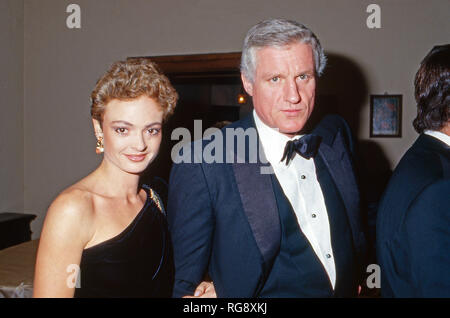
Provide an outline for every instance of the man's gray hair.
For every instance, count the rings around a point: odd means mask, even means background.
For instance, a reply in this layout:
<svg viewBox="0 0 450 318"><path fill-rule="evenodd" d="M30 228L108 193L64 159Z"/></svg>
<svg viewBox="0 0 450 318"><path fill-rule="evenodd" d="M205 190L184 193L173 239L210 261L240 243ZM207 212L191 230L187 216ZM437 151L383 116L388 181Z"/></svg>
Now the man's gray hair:
<svg viewBox="0 0 450 318"><path fill-rule="evenodd" d="M318 39L310 29L299 23L291 20L281 19L269 19L261 22L252 27L247 34L244 43L241 60L241 73L250 81L253 83L256 65L256 51L264 47L280 47L297 42L308 44L311 46L313 52L315 64L315 71L317 76L321 76L326 64L326 57Z"/></svg>

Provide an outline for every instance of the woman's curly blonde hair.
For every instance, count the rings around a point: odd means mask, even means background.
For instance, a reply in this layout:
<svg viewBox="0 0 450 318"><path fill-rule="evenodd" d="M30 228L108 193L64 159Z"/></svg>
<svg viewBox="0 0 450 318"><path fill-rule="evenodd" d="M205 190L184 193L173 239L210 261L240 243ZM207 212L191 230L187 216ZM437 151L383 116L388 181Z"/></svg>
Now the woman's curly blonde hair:
<svg viewBox="0 0 450 318"><path fill-rule="evenodd" d="M98 80L94 89L91 94L91 114L92 118L97 119L101 124L106 105L113 99L124 100L131 100L145 95L155 100L159 105L163 111L163 120L165 121L174 111L178 99L178 95L168 79L159 69L156 64L152 62L147 58L135 58L127 60L115 62L105 74Z"/></svg>

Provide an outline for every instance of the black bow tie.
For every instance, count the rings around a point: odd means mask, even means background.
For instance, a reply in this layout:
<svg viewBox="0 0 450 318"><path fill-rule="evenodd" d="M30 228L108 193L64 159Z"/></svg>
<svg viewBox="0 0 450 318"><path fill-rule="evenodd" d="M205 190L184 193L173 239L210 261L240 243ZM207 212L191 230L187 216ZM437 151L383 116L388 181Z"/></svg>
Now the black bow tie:
<svg viewBox="0 0 450 318"><path fill-rule="evenodd" d="M322 137L315 135L306 135L296 140L291 140L287 142L285 147L283 156L281 160L282 161L286 160L286 166L292 160L296 153L307 159L309 159L315 156L319 147Z"/></svg>

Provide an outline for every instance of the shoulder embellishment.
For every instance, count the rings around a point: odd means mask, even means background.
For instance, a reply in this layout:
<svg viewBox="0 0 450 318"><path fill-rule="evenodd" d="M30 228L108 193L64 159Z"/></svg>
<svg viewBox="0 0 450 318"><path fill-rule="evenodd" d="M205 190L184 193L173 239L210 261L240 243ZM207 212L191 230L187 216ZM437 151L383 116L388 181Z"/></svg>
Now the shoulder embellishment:
<svg viewBox="0 0 450 318"><path fill-rule="evenodd" d="M163 213L162 203L161 203L159 198L157 194L155 193L153 189L150 188L150 198L154 201L161 213Z"/></svg>

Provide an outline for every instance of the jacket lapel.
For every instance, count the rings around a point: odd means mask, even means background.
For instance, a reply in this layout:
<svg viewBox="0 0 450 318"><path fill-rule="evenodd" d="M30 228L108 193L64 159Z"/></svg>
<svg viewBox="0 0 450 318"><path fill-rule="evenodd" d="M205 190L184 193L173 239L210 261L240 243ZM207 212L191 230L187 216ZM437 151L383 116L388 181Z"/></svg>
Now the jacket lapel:
<svg viewBox="0 0 450 318"><path fill-rule="evenodd" d="M352 230L352 234L356 248L360 251L364 248L364 238L361 229L360 202L360 196L352 162L349 156L348 146L346 146L341 130L335 128L334 131L330 129L323 129L322 122L314 132L323 138L322 142L319 148L318 154L323 160L325 165L333 179L343 200L348 215L348 219Z"/></svg>
<svg viewBox="0 0 450 318"><path fill-rule="evenodd" d="M276 201L271 179L271 175L266 173L260 173L266 169L271 169L270 164L262 164L268 160L265 160L264 153L258 154L258 159L256 163L248 163L248 152L247 150L246 157L246 163L237 163L235 159L233 166L233 170L236 182L245 214L247 218L257 245L265 262L263 268L266 274L271 266L280 246L281 234L281 229ZM250 127L255 128L252 115L242 121L242 128L246 129ZM258 138L259 149L262 149Z"/></svg>

